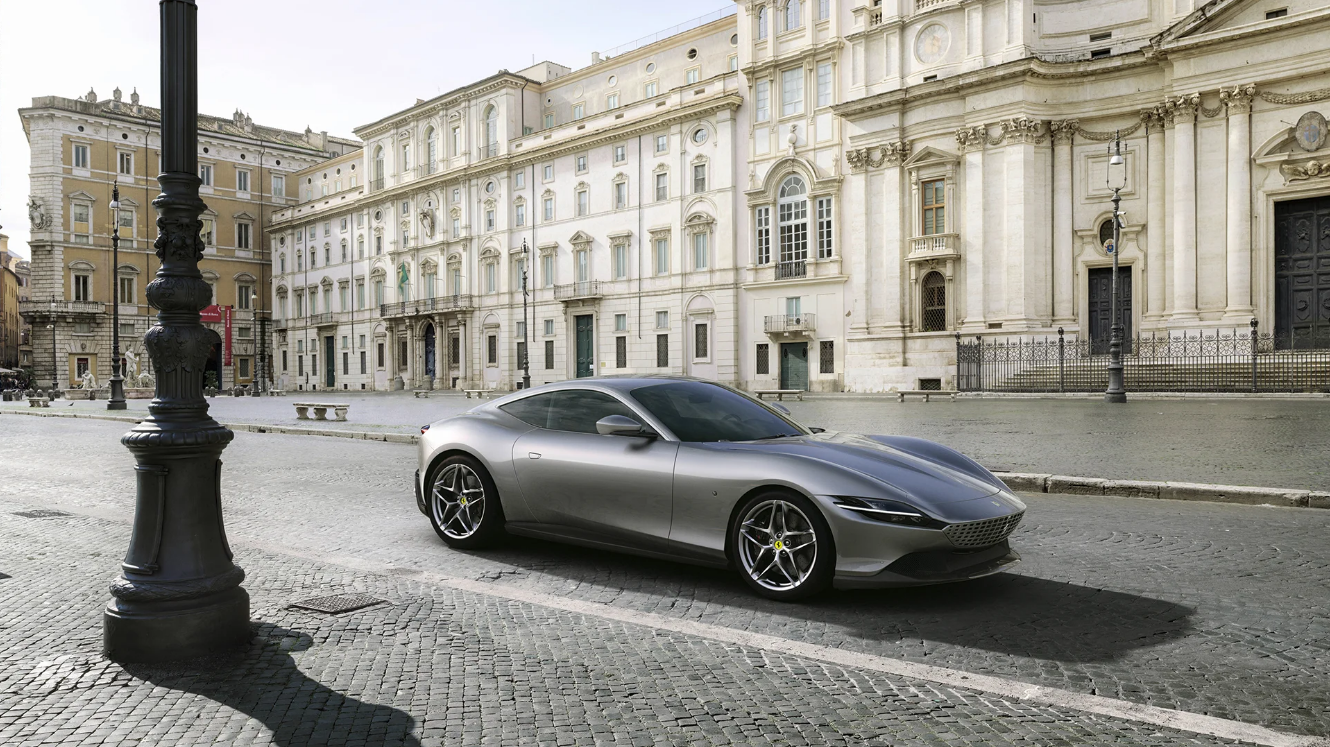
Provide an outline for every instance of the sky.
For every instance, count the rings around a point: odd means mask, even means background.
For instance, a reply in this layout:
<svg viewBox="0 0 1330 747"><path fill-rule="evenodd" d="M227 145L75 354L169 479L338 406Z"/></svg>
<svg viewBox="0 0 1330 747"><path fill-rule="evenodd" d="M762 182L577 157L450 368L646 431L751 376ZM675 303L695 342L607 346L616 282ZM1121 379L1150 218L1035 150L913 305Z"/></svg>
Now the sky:
<svg viewBox="0 0 1330 747"><path fill-rule="evenodd" d="M227 118L239 107L260 124L302 132L305 127L353 138L352 129L503 69L517 71L544 59L579 69L589 64L592 51L603 51L733 5L731 0L675 0L667 4L635 0L495 0L465 3L439 0L379 0L375 2L268 0L199 0L199 111ZM27 257L29 149L17 111L37 96L82 97L92 88L104 100L119 85L126 101L136 86L145 105L159 106L159 7L156 0L0 0L0 231L8 235L12 252Z"/></svg>

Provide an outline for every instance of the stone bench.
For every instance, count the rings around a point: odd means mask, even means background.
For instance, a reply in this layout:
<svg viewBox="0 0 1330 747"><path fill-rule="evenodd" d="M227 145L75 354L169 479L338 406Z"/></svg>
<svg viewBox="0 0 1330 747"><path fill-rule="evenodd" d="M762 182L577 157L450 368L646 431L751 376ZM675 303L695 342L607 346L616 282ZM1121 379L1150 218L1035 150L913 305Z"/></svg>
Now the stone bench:
<svg viewBox="0 0 1330 747"><path fill-rule="evenodd" d="M477 397L482 399L486 398L494 391L490 389L464 389L463 391L469 400L474 393Z"/></svg>
<svg viewBox="0 0 1330 747"><path fill-rule="evenodd" d="M804 390L786 389L762 389L758 390L754 390L754 394L760 399L764 399L765 395L774 395L779 401L783 401L783 397L787 395L794 396L800 401L803 401Z"/></svg>
<svg viewBox="0 0 1330 747"><path fill-rule="evenodd" d="M431 390L417 389L413 390L413 394L414 398L427 398L430 396Z"/></svg>
<svg viewBox="0 0 1330 747"><path fill-rule="evenodd" d="M49 408L49 398L45 397L29 397L28 400L30 408Z"/></svg>
<svg viewBox="0 0 1330 747"><path fill-rule="evenodd" d="M346 421L349 404L341 403L293 403L297 413L297 419L309 420L308 410L314 410L314 420L327 420L326 414L329 409L335 410L335 421Z"/></svg>
<svg viewBox="0 0 1330 747"><path fill-rule="evenodd" d="M895 392L898 402L903 402L907 396L922 396L925 403L929 402L931 396L945 396L949 397L951 401L955 401L957 392L946 390L899 390Z"/></svg>

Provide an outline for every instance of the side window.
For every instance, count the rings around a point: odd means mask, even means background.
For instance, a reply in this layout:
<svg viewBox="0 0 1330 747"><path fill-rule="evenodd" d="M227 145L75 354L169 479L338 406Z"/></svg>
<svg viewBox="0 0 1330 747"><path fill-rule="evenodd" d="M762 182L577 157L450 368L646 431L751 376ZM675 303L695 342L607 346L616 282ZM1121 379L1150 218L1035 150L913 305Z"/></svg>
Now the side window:
<svg viewBox="0 0 1330 747"><path fill-rule="evenodd" d="M551 427L549 417L552 403L558 392L552 392L528 397L500 407L503 411L531 425L543 428Z"/></svg>
<svg viewBox="0 0 1330 747"><path fill-rule="evenodd" d="M596 434L596 421L611 415L622 415L641 420L628 407L613 397L604 393L587 390L576 389L556 392L554 404L550 411L549 428L566 431Z"/></svg>

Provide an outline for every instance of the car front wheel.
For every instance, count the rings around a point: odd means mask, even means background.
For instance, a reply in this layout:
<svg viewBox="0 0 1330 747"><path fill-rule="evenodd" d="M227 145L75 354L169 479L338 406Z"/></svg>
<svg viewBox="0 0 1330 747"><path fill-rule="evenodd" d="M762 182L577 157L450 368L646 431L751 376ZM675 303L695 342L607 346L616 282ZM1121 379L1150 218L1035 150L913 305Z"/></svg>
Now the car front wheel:
<svg viewBox="0 0 1330 747"><path fill-rule="evenodd" d="M767 493L750 497L739 510L731 530L731 547L743 578L757 593L768 598L785 601L801 599L823 591L830 585L835 565L835 549L829 526L811 501L801 496L782 493Z"/></svg>
<svg viewBox="0 0 1330 747"><path fill-rule="evenodd" d="M473 457L462 455L454 455L440 462L433 470L427 484L429 492L427 497L428 513L432 526L441 539L451 547L459 549L481 549L494 543L503 533L504 517L497 490L487 470Z"/></svg>

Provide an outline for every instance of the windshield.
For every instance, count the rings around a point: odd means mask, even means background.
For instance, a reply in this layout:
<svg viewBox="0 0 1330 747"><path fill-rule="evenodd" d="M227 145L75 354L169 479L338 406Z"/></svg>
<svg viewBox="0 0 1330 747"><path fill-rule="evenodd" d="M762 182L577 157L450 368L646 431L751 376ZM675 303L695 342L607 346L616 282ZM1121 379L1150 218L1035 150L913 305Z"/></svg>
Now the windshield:
<svg viewBox="0 0 1330 747"><path fill-rule="evenodd" d="M631 391L633 397L683 442L745 441L806 434L804 429L771 409L742 394L713 383L685 381L654 384L637 388Z"/></svg>

